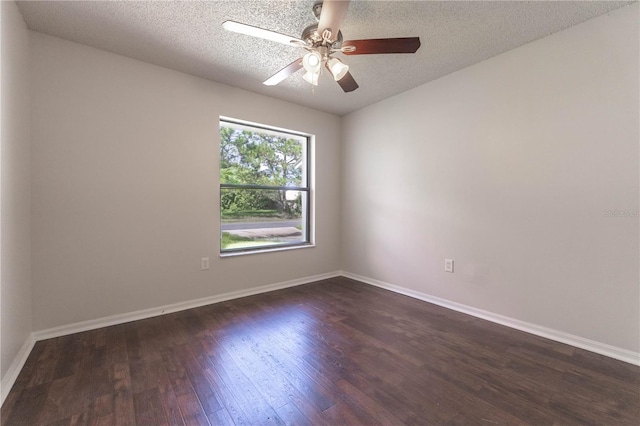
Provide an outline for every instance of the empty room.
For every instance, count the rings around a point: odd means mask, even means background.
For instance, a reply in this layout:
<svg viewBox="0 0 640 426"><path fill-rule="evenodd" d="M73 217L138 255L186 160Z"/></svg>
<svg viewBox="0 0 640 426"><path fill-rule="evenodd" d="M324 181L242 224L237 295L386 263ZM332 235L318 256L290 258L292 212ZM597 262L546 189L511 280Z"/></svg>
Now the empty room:
<svg viewBox="0 0 640 426"><path fill-rule="evenodd" d="M334 1L330 0L110 1L1 1L0 425L498 425L640 425L640 11L638 1Z"/></svg>

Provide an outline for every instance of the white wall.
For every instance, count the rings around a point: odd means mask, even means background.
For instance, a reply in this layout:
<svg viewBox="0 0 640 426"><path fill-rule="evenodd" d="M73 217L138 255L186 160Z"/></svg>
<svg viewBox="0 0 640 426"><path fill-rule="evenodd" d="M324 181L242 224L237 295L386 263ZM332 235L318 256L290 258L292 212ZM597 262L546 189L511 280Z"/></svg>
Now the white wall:
<svg viewBox="0 0 640 426"><path fill-rule="evenodd" d="M343 270L427 294L636 352L640 351L639 234L639 122L638 7L637 3L501 55L356 112L344 119L343 200ZM633 217L606 217L605 210L629 211ZM444 273L444 258L455 259L455 273Z"/></svg>
<svg viewBox="0 0 640 426"><path fill-rule="evenodd" d="M638 4L543 39L360 111L341 120L333 116L40 34L31 32L31 81L33 328L37 330L342 269L454 301L631 350L639 351L638 218L606 218L604 209L638 210ZM317 248L222 259L218 258L217 121L219 114L316 134ZM443 273L444 257L456 259L456 273ZM199 258L212 258L211 271L199 271Z"/></svg>
<svg viewBox="0 0 640 426"><path fill-rule="evenodd" d="M1 275L0 298L0 376L4 385L7 372L19 351L32 331L31 288L30 172L30 147L29 126L28 31L15 2L4 2L0 3L2 19L1 24L1 76L1 212ZM3 397L8 390L2 389Z"/></svg>
<svg viewBox="0 0 640 426"><path fill-rule="evenodd" d="M38 33L31 32L32 129L33 305L35 330L149 308L339 270L339 246L340 118L330 115ZM218 119L220 115L316 134L316 248L219 259ZM211 257L211 270L200 272L200 257Z"/></svg>

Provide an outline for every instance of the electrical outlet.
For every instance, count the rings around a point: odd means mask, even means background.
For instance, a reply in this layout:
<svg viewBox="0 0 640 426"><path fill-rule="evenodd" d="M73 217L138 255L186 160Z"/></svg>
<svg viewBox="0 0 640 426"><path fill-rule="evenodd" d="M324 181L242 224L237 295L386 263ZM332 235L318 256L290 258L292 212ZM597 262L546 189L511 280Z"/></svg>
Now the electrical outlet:
<svg viewBox="0 0 640 426"><path fill-rule="evenodd" d="M453 273L454 271L454 260L452 259L445 259L445 272L448 272Z"/></svg>
<svg viewBox="0 0 640 426"><path fill-rule="evenodd" d="M210 266L210 260L207 256L206 258L201 258L201 270L209 270Z"/></svg>

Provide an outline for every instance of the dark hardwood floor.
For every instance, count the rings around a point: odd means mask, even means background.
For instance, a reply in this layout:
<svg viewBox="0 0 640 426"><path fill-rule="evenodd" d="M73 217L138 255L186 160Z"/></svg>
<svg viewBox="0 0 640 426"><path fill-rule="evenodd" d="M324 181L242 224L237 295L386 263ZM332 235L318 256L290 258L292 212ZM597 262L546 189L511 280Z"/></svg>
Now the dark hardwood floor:
<svg viewBox="0 0 640 426"><path fill-rule="evenodd" d="M2 425L64 425L285 424L344 425L459 424L468 425L523 424L548 425L555 424L638 425L640 421L640 368L599 355L537 337L344 278L335 279L226 302L159 317L38 342L1 410Z"/></svg>

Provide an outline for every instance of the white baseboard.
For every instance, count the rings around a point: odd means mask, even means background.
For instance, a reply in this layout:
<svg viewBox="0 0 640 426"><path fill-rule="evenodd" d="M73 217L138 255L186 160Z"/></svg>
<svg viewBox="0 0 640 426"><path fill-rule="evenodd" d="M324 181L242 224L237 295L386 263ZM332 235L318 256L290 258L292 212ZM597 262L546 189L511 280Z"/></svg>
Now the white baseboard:
<svg viewBox="0 0 640 426"><path fill-rule="evenodd" d="M18 352L8 369L5 375L0 382L0 407L1 407L14 384L17 378L34 346L36 341L33 336L33 334L30 334Z"/></svg>
<svg viewBox="0 0 640 426"><path fill-rule="evenodd" d="M220 294L183 302L126 313L109 316L51 328L34 332L32 337L37 341L58 337L71 334L129 322L153 317L203 306L225 301L296 286L310 283L339 276L341 274L337 271L273 284Z"/></svg>
<svg viewBox="0 0 640 426"><path fill-rule="evenodd" d="M640 353L599 342L553 329L519 320L433 296L392 284L348 272L341 271L342 276L349 278L427 302L512 328L552 340L583 349L635 365L640 365Z"/></svg>
<svg viewBox="0 0 640 426"><path fill-rule="evenodd" d="M609 345L534 324L529 323L443 299L395 285L344 271L328 273L222 294L138 311L110 316L42 330L31 333L14 359L7 372L0 382L0 406L3 404L34 346L37 341L129 322L225 301L310 283L339 276L346 277L444 307L516 329L633 364L640 365L640 353L635 352Z"/></svg>

